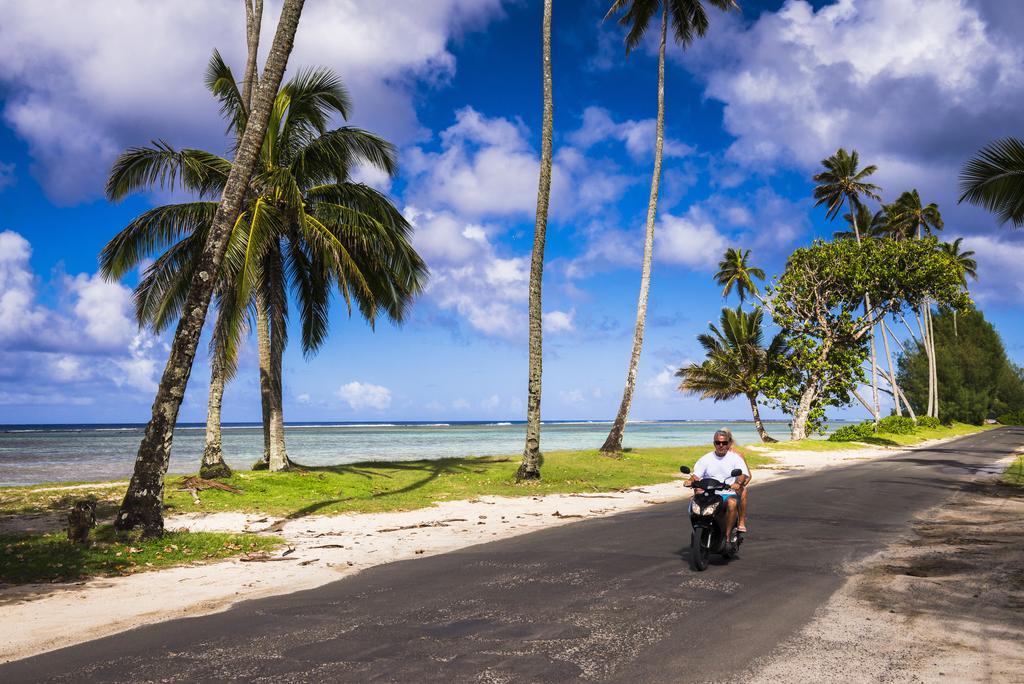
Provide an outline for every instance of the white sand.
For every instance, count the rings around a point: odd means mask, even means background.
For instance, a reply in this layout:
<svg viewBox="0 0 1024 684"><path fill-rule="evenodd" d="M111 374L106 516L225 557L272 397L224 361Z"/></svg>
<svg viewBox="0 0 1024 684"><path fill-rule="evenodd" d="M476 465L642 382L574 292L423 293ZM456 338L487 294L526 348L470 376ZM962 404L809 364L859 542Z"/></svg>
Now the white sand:
<svg viewBox="0 0 1024 684"><path fill-rule="evenodd" d="M484 497L467 501L452 501L409 512L305 517L290 521L236 513L190 514L167 518L166 528L199 531L272 531L288 540L289 550L274 555L288 560L261 562L228 561L168 569L120 577L100 578L69 585L25 585L0 589L0 662L18 659L163 620L223 611L237 601L313 588L379 564L442 553L581 519L608 515L690 496L676 481L616 493L517 497ZM779 460L777 469L755 469L752 487L768 480L859 460L878 459L903 450L867 448L849 451L777 451L770 454Z"/></svg>

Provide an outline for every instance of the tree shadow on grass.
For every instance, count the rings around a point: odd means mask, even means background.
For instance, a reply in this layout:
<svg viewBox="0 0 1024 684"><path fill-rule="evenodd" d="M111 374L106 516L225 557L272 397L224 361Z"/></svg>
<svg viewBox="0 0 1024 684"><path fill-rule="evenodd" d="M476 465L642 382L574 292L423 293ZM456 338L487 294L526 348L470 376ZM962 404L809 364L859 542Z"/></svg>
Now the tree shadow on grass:
<svg viewBox="0 0 1024 684"><path fill-rule="evenodd" d="M369 497L344 497L319 501L292 512L283 518L280 522L268 529L278 531L285 521L297 519L314 514L332 505L365 498L376 499L394 496L418 490L436 480L443 475L456 474L483 474L497 466L510 462L508 457L484 457L475 459L456 458L401 462L366 462L350 464L322 466L298 466L309 472L328 472L339 475L355 475L370 480L381 478L389 480L394 479L395 473L422 473L422 476L403 486L388 490L370 493Z"/></svg>

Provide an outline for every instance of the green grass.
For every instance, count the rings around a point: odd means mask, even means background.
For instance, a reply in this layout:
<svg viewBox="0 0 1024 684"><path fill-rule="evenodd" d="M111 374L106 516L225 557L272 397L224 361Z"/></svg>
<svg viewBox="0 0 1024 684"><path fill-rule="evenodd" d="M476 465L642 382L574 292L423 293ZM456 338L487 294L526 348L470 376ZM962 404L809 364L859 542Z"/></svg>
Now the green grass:
<svg viewBox="0 0 1024 684"><path fill-rule="evenodd" d="M226 482L243 490L243 495L208 489L200 493L201 503L195 505L190 494L174 489L181 477L168 477L165 501L168 514L201 511L242 511L294 518L307 515L408 510L424 507L438 501L469 499L484 495L537 496L554 493L600 492L668 481L679 475L679 465L692 465L699 456L710 450L708 446L630 449L619 458L608 458L595 451L555 452L546 453L540 481L515 484L514 477L519 458L465 458L400 462L370 462L324 467L308 467L285 473L237 472ZM67 511L74 499L96 496L100 500L99 510L113 511L123 494L123 486L56 491L44 486L0 489L0 515ZM747 452L750 467L770 462L771 458Z"/></svg>
<svg viewBox="0 0 1024 684"><path fill-rule="evenodd" d="M70 544L63 532L17 536L0 536L0 581L12 583L64 582L95 576L123 575L192 563L212 561L251 552L266 551L284 544L279 537L221 533L168 532L160 539L141 540L138 534L117 534L109 524L95 528L92 542L89 546Z"/></svg>
<svg viewBox="0 0 1024 684"><path fill-rule="evenodd" d="M865 444L875 446L911 446L931 439L957 437L972 434L997 427L990 425L981 426L959 423L954 423L950 426L941 426L937 428L920 428L913 434L900 434L880 433L873 437L854 442L832 442L822 439L807 439L796 441L789 441L757 446L766 448L769 454L771 450L824 451L838 451L862 448Z"/></svg>
<svg viewBox="0 0 1024 684"><path fill-rule="evenodd" d="M1004 473L1002 479L1006 483L1012 485L1024 487L1024 456L1019 456L1007 469Z"/></svg>

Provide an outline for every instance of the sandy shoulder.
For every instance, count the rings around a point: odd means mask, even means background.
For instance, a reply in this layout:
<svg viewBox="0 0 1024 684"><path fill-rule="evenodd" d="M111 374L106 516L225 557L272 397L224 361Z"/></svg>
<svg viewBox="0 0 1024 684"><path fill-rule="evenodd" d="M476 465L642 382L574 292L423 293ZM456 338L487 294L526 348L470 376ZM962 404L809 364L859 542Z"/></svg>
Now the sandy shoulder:
<svg viewBox="0 0 1024 684"><path fill-rule="evenodd" d="M983 475L954 494L951 499L916 518L908 535L853 567L851 576L799 633L741 677L742 681L767 684L782 681L841 681L846 683L905 682L977 682L1016 683L1024 681L1024 550L1024 491L1004 484L991 475ZM1015 458L1004 459L1004 468Z"/></svg>
<svg viewBox="0 0 1024 684"><path fill-rule="evenodd" d="M619 492L531 497L481 497L474 500L445 502L410 512L305 517L291 521L236 513L190 514L167 518L166 528L196 531L224 531L271 532L287 539L289 549L267 562L226 561L60 585L29 585L0 588L0 619L4 625L18 625L18 630L0 630L0 662L18 659L155 622L222 611L239 601L313 588L383 563L448 552L483 542L502 539L584 519L608 515L688 497L678 480ZM855 461L881 458L905 451L880 447L838 452L779 451L770 454L779 460L777 467L756 469L751 487L773 479ZM936 440L914 448L926 447L943 440Z"/></svg>

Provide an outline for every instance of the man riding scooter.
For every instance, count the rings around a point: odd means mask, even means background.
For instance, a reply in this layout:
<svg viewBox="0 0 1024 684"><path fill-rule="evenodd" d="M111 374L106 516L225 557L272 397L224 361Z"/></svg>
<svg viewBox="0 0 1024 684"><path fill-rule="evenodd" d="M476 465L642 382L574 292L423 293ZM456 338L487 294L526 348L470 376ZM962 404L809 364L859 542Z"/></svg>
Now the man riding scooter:
<svg viewBox="0 0 1024 684"><path fill-rule="evenodd" d="M713 439L714 450L701 457L695 464L688 482L688 487L705 478L712 478L728 485L729 489L718 492L727 507L726 515L725 539L732 541L738 513L738 500L742 490L750 479L750 473L745 461L739 454L731 450L733 440L730 432L724 429L715 432ZM740 470L743 474L736 477L731 476L734 470ZM697 493L703 490L695 489Z"/></svg>

